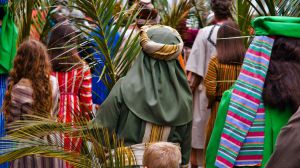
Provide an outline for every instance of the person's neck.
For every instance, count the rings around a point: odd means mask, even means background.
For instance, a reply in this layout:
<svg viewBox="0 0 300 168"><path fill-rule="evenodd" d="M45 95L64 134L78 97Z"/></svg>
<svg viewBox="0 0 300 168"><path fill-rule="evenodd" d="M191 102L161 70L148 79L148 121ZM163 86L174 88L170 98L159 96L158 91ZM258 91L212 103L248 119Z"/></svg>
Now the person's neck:
<svg viewBox="0 0 300 168"><path fill-rule="evenodd" d="M216 19L218 18L215 19L216 23L222 23L229 20L229 18L223 19Z"/></svg>

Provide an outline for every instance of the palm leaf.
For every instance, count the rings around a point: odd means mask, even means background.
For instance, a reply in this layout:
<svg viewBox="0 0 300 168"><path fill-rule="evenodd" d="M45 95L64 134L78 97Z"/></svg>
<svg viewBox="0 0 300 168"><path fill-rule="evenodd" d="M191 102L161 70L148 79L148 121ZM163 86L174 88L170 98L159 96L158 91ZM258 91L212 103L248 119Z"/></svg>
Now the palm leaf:
<svg viewBox="0 0 300 168"><path fill-rule="evenodd" d="M190 10L192 6L189 0L176 0L172 1L172 4L170 5L167 0L158 0L154 2L155 7L157 8L162 19L161 24L169 26L175 28L179 25L181 21L185 19L188 15L189 11Z"/></svg>
<svg viewBox="0 0 300 168"><path fill-rule="evenodd" d="M0 148L5 154L0 156L0 163L14 160L25 156L36 155L47 157L55 158L66 161L78 168L88 168L93 167L97 168L104 167L124 167L131 164L125 157L126 154L123 146L123 142L117 139L115 135L111 136L110 135L107 130L100 127L83 119L78 119L78 123L59 123L53 120L42 117L32 116L25 116L26 120L18 121L9 125L8 128L9 129L8 136L0 140ZM67 135L71 138L81 138L83 143L82 151L80 153L73 151L65 151L62 145L64 140L60 137L63 134Z"/></svg>
<svg viewBox="0 0 300 168"><path fill-rule="evenodd" d="M96 44L93 47L96 53L103 55L103 60L102 60L105 64L103 71L98 73L99 77L110 90L112 88L119 78L125 76L129 68L132 64L136 57L140 51L139 43L137 37L133 37L135 34L132 33L126 41L122 44L125 34L129 27L133 22L139 10L129 11L126 10L128 5L127 2L121 10L121 11L115 14L114 10L114 6L117 4L117 0L93 0L89 1L81 0L73 0L74 4L77 4L74 7L80 10L85 13L89 20L87 20L91 25L95 25L94 29L81 24L77 24L81 29L82 34L86 36L90 37L90 42L94 42ZM118 35L120 36L113 48L112 44L111 44L118 32L124 24L125 21L125 25L122 32ZM92 66L96 66L97 62L94 62ZM93 36L90 35L92 31ZM126 46L122 48L121 45ZM111 23L115 20L113 24Z"/></svg>
<svg viewBox="0 0 300 168"><path fill-rule="evenodd" d="M48 7L50 6L50 1L42 0L35 0L37 1L29 0L14 0L9 4L10 8L10 9L14 15L15 24L16 24L19 30L19 36L18 43L20 43L25 39L29 37L33 26L34 26L38 34L40 34L45 24L45 19L42 17L46 15L48 11ZM33 11L35 12L35 18L32 17Z"/></svg>

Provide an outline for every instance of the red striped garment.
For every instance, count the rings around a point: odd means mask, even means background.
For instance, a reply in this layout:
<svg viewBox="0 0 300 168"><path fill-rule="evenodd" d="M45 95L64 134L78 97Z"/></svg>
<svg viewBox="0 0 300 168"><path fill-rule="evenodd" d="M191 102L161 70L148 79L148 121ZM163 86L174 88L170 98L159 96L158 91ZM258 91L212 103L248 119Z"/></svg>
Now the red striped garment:
<svg viewBox="0 0 300 168"><path fill-rule="evenodd" d="M60 94L60 108L58 114L58 121L66 123L71 123L76 122L76 116L86 116L87 113L92 111L92 98L91 73L89 68L83 67L85 68L79 68L66 72L54 72L53 75L58 79ZM64 144L64 148L67 150L77 151L80 152L82 142L80 138L70 138L65 135ZM73 166L67 165L68 168Z"/></svg>

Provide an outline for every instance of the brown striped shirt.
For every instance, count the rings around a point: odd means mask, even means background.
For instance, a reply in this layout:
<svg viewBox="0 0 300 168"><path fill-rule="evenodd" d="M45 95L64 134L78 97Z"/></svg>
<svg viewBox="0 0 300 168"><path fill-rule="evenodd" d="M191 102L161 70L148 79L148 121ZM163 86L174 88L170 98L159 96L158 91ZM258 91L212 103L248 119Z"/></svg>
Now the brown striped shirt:
<svg viewBox="0 0 300 168"><path fill-rule="evenodd" d="M208 71L205 78L204 82L205 84L207 97L209 98L210 105L216 100L220 100L224 91L228 90L233 85L239 74L241 68L241 64L238 63L234 64L222 64L218 62L217 57L213 56L215 57L212 57L209 63Z"/></svg>
<svg viewBox="0 0 300 168"><path fill-rule="evenodd" d="M18 83L13 86L11 93L11 103L9 108L9 112L10 114L7 119L7 123L8 123L22 119L22 115L27 114L33 114L32 108L33 100L32 93L33 95L33 90L31 81L28 79L22 78ZM53 108L50 115L54 116L57 114L58 108L58 102L59 96L58 83L56 78L52 76L51 76L50 80L51 82L52 88Z"/></svg>
<svg viewBox="0 0 300 168"><path fill-rule="evenodd" d="M8 123L23 119L23 115L28 114L33 114L32 107L33 103L33 99L32 94L33 94L32 81L28 79L22 78L18 83L13 86L11 93L11 103L9 109L10 114L8 118ZM65 162L59 159L53 158L48 158L42 157L38 155L29 155L31 156L26 156L15 160L10 163L10 168L65 168ZM54 116L57 114L58 108L58 102L59 96L58 83L55 77L51 76L50 81L51 81L52 89L53 106L52 108L51 115ZM62 142L56 134L52 134L48 136L43 138L47 144L53 144L62 145L57 143Z"/></svg>

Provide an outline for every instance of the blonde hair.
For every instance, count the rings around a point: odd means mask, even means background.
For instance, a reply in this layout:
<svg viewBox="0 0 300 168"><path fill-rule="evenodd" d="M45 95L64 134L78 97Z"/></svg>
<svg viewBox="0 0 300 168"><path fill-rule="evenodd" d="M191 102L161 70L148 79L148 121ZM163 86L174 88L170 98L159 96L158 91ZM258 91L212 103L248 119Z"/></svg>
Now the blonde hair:
<svg viewBox="0 0 300 168"><path fill-rule="evenodd" d="M151 145L146 149L143 158L143 165L148 168L178 168L181 162L181 156L180 147L168 142L159 142Z"/></svg>

